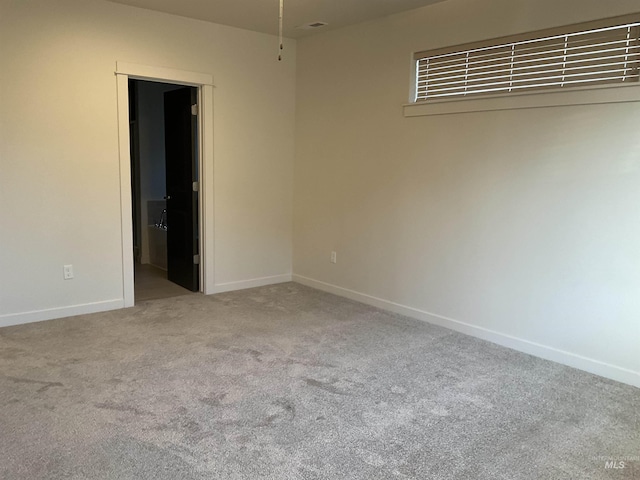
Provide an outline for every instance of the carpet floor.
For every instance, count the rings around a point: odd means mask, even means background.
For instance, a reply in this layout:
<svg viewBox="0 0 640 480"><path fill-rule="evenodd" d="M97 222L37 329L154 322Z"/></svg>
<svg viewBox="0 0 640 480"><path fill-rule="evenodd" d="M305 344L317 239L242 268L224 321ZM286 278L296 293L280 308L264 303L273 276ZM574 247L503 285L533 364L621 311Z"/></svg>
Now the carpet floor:
<svg viewBox="0 0 640 480"><path fill-rule="evenodd" d="M128 309L0 329L0 479L173 479L474 479L640 479L640 390L447 330L292 283L209 296L191 295L145 302Z"/></svg>

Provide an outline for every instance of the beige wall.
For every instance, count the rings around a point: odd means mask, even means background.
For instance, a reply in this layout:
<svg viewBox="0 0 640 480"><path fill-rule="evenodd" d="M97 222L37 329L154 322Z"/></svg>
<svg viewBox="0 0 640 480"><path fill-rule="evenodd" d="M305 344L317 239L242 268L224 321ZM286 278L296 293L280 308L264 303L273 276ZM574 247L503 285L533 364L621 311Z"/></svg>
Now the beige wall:
<svg viewBox="0 0 640 480"><path fill-rule="evenodd" d="M637 0L486 0L450 0L419 10L302 39L298 42L294 224L294 278L306 283L432 321L529 352L640 385L640 133L640 103L563 107L404 118L401 110L409 95L412 52L639 11ZM337 251L338 264L329 263L331 250Z"/></svg>
<svg viewBox="0 0 640 480"><path fill-rule="evenodd" d="M298 279L609 376L639 385L640 303L640 108L637 103L491 112L405 119L401 106L408 99L411 52L636 11L638 0L485 0L450 0L427 8L300 40L296 75L295 42L290 42L283 63L273 61L273 37L94 0L0 0L0 325L119 306L123 294L115 67L118 61L208 73L214 75L215 284L238 288L256 279L290 272L294 112L296 125L294 264ZM62 264L73 263L76 279L62 280ZM330 250L338 251L338 264L329 263Z"/></svg>
<svg viewBox="0 0 640 480"><path fill-rule="evenodd" d="M0 0L0 325L118 306L122 303L123 291L117 113L115 68L117 61L213 74L214 79L215 283L239 286L254 279L291 273L291 218L295 77L295 41L286 46L289 53L280 64L275 57L276 38L267 35L128 7L98 0ZM62 264L74 264L75 280L63 281Z"/></svg>

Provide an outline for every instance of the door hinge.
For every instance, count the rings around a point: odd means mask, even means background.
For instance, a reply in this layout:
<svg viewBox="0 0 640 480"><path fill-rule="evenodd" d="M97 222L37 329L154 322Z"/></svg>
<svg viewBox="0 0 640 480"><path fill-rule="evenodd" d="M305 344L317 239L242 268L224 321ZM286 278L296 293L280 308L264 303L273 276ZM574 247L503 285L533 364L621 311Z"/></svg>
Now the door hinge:
<svg viewBox="0 0 640 480"><path fill-rule="evenodd" d="M200 182L197 181L193 182L192 187L193 192L198 192L199 190L199 183Z"/></svg>
<svg viewBox="0 0 640 480"><path fill-rule="evenodd" d="M200 263L200 256L199 254L195 254L193 257L193 262L195 265L199 265Z"/></svg>
<svg viewBox="0 0 640 480"><path fill-rule="evenodd" d="M199 112L198 105L199 104L195 104L191 106L191 114L195 116L197 116Z"/></svg>

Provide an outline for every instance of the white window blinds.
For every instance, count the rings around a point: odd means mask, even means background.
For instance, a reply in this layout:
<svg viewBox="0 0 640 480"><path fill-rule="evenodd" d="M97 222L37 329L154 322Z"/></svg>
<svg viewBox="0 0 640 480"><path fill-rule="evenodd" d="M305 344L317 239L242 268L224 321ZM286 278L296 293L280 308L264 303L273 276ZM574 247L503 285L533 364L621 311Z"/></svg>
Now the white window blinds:
<svg viewBox="0 0 640 480"><path fill-rule="evenodd" d="M523 38L503 39L492 44L479 44L428 52L421 52L415 55L416 67L416 101L494 94L505 94L521 91L635 82L639 80L640 52L640 19L632 20L624 23L589 28L577 26L567 27L565 34L558 30L535 33Z"/></svg>

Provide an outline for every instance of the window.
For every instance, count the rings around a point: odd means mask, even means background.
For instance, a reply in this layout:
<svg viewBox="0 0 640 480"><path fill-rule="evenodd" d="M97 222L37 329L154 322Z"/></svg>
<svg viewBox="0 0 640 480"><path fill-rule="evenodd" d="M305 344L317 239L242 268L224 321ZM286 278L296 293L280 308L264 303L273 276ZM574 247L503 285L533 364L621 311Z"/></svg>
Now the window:
<svg viewBox="0 0 640 480"><path fill-rule="evenodd" d="M640 51L640 15L634 15L511 37L491 41L417 53L414 57L416 64L415 101L458 99L488 95L507 95L520 92L615 84L628 84L639 81Z"/></svg>

